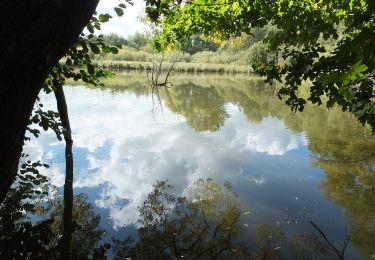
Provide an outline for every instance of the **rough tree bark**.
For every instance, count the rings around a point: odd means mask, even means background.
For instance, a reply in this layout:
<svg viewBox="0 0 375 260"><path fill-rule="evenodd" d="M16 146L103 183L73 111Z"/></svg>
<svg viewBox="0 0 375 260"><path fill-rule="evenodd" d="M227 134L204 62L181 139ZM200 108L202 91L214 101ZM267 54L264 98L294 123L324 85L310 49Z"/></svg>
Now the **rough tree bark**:
<svg viewBox="0 0 375 260"><path fill-rule="evenodd" d="M2 22L0 24L0 145L0 204L4 199L16 176L28 120L31 114L34 103L45 79L52 68L58 61L77 40L80 33L88 22L94 12L99 0L6 0L1 3Z"/></svg>

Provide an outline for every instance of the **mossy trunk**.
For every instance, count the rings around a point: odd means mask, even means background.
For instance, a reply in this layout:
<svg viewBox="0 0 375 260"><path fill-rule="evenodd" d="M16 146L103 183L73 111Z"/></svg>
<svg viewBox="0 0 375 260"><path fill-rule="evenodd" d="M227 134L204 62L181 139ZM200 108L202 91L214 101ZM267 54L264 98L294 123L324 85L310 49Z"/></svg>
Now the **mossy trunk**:
<svg viewBox="0 0 375 260"><path fill-rule="evenodd" d="M28 120L31 114L33 106L45 80L52 68L74 43L94 12L99 0L6 0L1 3L2 19L0 26L0 147L0 203L3 201L17 174L19 161Z"/></svg>

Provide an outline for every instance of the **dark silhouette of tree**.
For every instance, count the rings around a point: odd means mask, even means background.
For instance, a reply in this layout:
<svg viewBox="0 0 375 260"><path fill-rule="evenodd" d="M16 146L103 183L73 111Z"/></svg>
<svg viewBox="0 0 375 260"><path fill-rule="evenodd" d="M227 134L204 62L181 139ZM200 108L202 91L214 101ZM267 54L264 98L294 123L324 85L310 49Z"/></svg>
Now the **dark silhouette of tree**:
<svg viewBox="0 0 375 260"><path fill-rule="evenodd" d="M88 0L76 1L72 0L52 1L47 0L29 1L5 1L2 6L3 20L0 26L0 33L2 37L0 44L0 103L2 107L0 111L0 119L3 123L0 132L0 201L3 201L8 190L16 176L27 124L35 102L45 80L53 67L77 40L79 35L88 22L95 10L98 0Z"/></svg>
<svg viewBox="0 0 375 260"><path fill-rule="evenodd" d="M54 236L51 230L52 220L49 219L40 221L34 223L26 218L25 211L32 209L34 205L23 202L25 194L31 194L31 190L25 187L17 190L12 189L9 193L5 201L1 204L0 211L0 259L40 259L41 256L48 258L54 255L55 252L48 247L50 242Z"/></svg>
<svg viewBox="0 0 375 260"><path fill-rule="evenodd" d="M61 123L63 127L63 134L65 142L65 162L66 168L65 173L64 196L64 211L63 215L64 223L63 237L62 239L63 257L66 259L70 257L71 247L72 234L73 230L72 213L73 209L73 166L73 143L72 134L66 100L62 85L56 85L55 96L57 103L57 108L61 119Z"/></svg>
<svg viewBox="0 0 375 260"><path fill-rule="evenodd" d="M0 259L84 259L95 256L99 259L103 259L107 250L109 249L108 245L99 245L102 236L105 232L99 228L100 218L94 211L92 205L88 203L86 195L82 194L74 196L73 209L73 221L74 227L71 244L71 254L65 254L61 251L66 249L62 239L64 231L64 221L63 217L64 205L63 198L52 193L49 195L35 195L29 187L25 186L21 186L16 189L11 189L5 200L0 207ZM52 200L48 196L54 197Z"/></svg>

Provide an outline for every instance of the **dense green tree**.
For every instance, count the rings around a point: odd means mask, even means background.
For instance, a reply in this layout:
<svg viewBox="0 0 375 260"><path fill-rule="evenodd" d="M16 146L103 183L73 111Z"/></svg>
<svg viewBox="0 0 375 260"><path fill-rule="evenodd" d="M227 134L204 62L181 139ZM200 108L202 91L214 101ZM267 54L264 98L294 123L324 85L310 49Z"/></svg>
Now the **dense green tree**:
<svg viewBox="0 0 375 260"><path fill-rule="evenodd" d="M180 47L181 51L186 52L190 54L194 54L198 52L205 51L217 51L220 46L219 44L209 39L205 39L202 37L198 35L193 35L190 39L185 41L184 44Z"/></svg>
<svg viewBox="0 0 375 260"><path fill-rule="evenodd" d="M146 47L150 40L150 38L147 34L138 32L126 38L126 45L127 45L136 49L136 50L140 50L141 47Z"/></svg>
<svg viewBox="0 0 375 260"><path fill-rule="evenodd" d="M302 110L307 100L318 105L323 104L323 99L327 96L326 105L330 107L337 103L342 109L352 111L362 124L369 123L375 131L374 79L375 67L375 2L371 0L349 0L319 1L309 0L297 1L237 0L233 1L225 0L193 0L188 2L167 0L147 0L146 10L150 19L160 24L163 32L155 38L154 46L160 49L174 41L181 41L195 34L212 35L226 38L244 33L250 34L253 27L262 27L271 23L277 28L278 32L265 37L270 50L277 54L276 58L272 60L256 59L252 66L269 81L276 80L281 82L285 85L278 91L279 98L286 97L286 103L291 106L293 110ZM298 95L298 90L304 80L308 80L311 84L309 96L304 98ZM334 42L334 46L330 51L326 47L328 39Z"/></svg>
<svg viewBox="0 0 375 260"><path fill-rule="evenodd" d="M125 45L127 44L127 40L123 37L115 33L111 33L107 35L104 35L103 38L104 42L105 42L110 45L120 46Z"/></svg>

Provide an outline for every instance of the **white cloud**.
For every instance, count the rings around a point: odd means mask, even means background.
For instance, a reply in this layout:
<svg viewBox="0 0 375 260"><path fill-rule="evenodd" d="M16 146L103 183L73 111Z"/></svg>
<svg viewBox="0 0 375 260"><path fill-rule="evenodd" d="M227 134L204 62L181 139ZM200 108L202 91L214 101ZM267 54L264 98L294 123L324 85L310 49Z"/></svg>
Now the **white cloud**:
<svg viewBox="0 0 375 260"><path fill-rule="evenodd" d="M265 153L269 155L284 155L286 152L297 149L299 146L307 144L307 140L303 134L294 134L289 131L285 126L282 121L275 118L269 117L265 117L259 124L253 125L249 124L247 128L236 128L237 133L234 142L237 142L237 144L242 144L242 149L254 151L260 153Z"/></svg>
<svg viewBox="0 0 375 260"><path fill-rule="evenodd" d="M41 144L38 140L34 139L29 140L31 141L26 141L26 144L23 149L23 153L28 155L28 157L21 157L20 163L26 162L27 160L34 161L42 160L44 156L43 148Z"/></svg>
<svg viewBox="0 0 375 260"><path fill-rule="evenodd" d="M58 164L54 164L50 165L50 168L44 169L41 171L40 172L45 175L51 180L51 184L57 187L61 187L64 185L65 181L65 163L56 163Z"/></svg>
<svg viewBox="0 0 375 260"><path fill-rule="evenodd" d="M145 30L145 25L140 22L138 18L144 11L145 5L145 1L141 0L133 0L134 5L132 6L126 3L127 8L126 8L122 17L117 17L113 11L113 8L119 4L125 1L113 0L100 0L99 4L97 9L98 13L112 13L114 18L109 21L109 22L102 25L102 33L108 34L110 33L114 33L125 36L131 35L137 32L141 32Z"/></svg>
<svg viewBox="0 0 375 260"><path fill-rule="evenodd" d="M268 182L267 178L264 176L260 176L262 177L249 177L248 181L249 179L249 183L250 182L258 186L262 186Z"/></svg>

